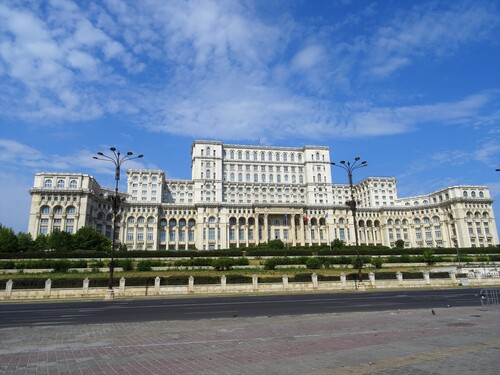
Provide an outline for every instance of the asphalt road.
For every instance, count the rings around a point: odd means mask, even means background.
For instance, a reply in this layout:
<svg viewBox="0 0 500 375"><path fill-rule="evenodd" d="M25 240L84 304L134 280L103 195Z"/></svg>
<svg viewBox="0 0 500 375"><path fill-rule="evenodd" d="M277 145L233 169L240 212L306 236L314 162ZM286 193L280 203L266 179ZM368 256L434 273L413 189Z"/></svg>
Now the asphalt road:
<svg viewBox="0 0 500 375"><path fill-rule="evenodd" d="M355 292L245 296L209 297L193 297L129 300L65 302L11 303L0 303L0 328L9 327L65 325L128 322L139 322L169 320L193 320L217 318L295 315L396 310L469 306L480 306L479 289L469 288L460 289L395 291L377 292Z"/></svg>

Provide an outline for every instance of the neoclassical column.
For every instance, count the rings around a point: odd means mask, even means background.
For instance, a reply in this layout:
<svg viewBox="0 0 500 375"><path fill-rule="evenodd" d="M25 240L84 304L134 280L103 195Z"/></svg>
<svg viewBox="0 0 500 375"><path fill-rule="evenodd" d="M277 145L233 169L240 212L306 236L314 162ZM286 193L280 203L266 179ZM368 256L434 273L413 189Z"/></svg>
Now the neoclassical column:
<svg viewBox="0 0 500 375"><path fill-rule="evenodd" d="M292 218L291 223L292 221L291 228L291 232L292 233L288 234L292 236L292 246L296 246L296 235L295 218L296 214L292 214L291 217Z"/></svg>

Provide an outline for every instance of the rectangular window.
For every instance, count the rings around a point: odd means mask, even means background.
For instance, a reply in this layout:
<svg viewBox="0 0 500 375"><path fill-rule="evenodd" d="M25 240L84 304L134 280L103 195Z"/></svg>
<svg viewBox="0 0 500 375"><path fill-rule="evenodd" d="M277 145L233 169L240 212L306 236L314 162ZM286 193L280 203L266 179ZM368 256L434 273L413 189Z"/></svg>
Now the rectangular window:
<svg viewBox="0 0 500 375"><path fill-rule="evenodd" d="M169 230L169 241L171 242L175 242L175 231L173 230Z"/></svg>
<svg viewBox="0 0 500 375"><path fill-rule="evenodd" d="M194 241L194 230L190 230L188 233L188 239L190 242Z"/></svg>
<svg viewBox="0 0 500 375"><path fill-rule="evenodd" d="M209 228L209 240L211 241L215 240L215 228Z"/></svg>
<svg viewBox="0 0 500 375"><path fill-rule="evenodd" d="M280 231L279 229L275 229L274 232L274 239L279 239L280 237Z"/></svg>
<svg viewBox="0 0 500 375"><path fill-rule="evenodd" d="M229 240L232 241L235 239L235 232L233 228L230 228L229 233Z"/></svg>
<svg viewBox="0 0 500 375"><path fill-rule="evenodd" d="M244 229L242 228L241 227L238 231L239 240L242 241L245 239L244 234Z"/></svg>
<svg viewBox="0 0 500 375"><path fill-rule="evenodd" d="M185 242L185 231L183 230L179 230L179 242Z"/></svg>
<svg viewBox="0 0 500 375"><path fill-rule="evenodd" d="M134 237L134 233L133 230L128 230L127 235L127 241L133 241Z"/></svg>
<svg viewBox="0 0 500 375"><path fill-rule="evenodd" d="M288 229L284 229L283 232L283 234L284 240L288 240L289 236L288 238Z"/></svg>
<svg viewBox="0 0 500 375"><path fill-rule="evenodd" d="M248 240L252 241L253 239L253 229L249 229L248 232Z"/></svg>
<svg viewBox="0 0 500 375"><path fill-rule="evenodd" d="M339 231L339 236L340 240L345 240L345 230L344 228L340 228Z"/></svg>

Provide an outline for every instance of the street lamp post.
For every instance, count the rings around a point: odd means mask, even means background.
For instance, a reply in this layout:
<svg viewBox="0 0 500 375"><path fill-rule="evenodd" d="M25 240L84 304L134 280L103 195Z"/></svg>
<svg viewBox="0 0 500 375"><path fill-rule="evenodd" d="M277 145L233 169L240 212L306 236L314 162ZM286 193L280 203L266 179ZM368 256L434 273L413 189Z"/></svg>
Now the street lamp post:
<svg viewBox="0 0 500 375"><path fill-rule="evenodd" d="M341 160L339 164L332 162L330 164L337 167L344 169L348 174L349 183L351 198L351 200L347 201L346 204L351 210L354 224L355 238L357 258L356 261L357 265L358 273L357 277L358 283L362 281L361 264L359 245L359 241L356 215L357 203L354 196L353 180L352 175L353 171L357 169L362 168L368 166L366 161L359 162L360 157L355 157L354 162L347 161Z"/></svg>
<svg viewBox="0 0 500 375"><path fill-rule="evenodd" d="M133 152L127 152L125 156L121 155L120 151L117 151L115 147L111 147L110 150L113 154L109 156L101 152L96 153L100 156L94 156L93 158L97 160L107 161L113 163L115 166L115 189L114 194L111 198L113 215L112 237L111 260L109 266L109 276L108 291L105 299L113 299L114 297L113 283L114 263L114 255L116 240L116 226L117 216L121 201L118 191L120 176L120 171L122 164L126 161L143 157L143 155L133 156Z"/></svg>

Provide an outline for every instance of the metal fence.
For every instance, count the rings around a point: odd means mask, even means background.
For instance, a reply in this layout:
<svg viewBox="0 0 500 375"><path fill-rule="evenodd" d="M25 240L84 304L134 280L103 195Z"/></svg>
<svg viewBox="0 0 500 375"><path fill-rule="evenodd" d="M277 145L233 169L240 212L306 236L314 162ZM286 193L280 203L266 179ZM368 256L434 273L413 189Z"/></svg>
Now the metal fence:
<svg viewBox="0 0 500 375"><path fill-rule="evenodd" d="M481 303L482 306L500 306L500 289L488 289L484 288L486 289L481 289L480 293Z"/></svg>

